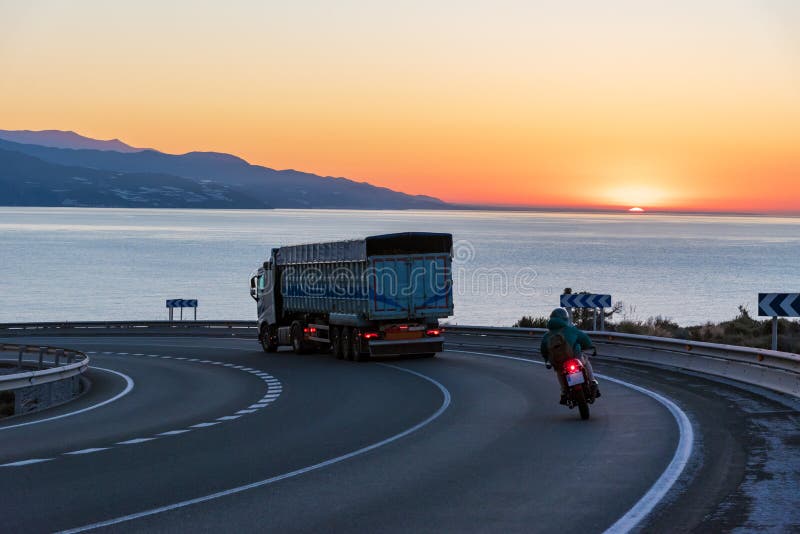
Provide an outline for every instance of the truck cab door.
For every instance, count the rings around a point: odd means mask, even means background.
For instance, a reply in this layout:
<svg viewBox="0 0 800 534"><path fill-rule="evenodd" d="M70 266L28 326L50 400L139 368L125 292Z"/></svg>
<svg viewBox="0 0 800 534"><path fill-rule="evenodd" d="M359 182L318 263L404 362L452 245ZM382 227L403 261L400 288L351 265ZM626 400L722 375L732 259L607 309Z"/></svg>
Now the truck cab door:
<svg viewBox="0 0 800 534"><path fill-rule="evenodd" d="M256 291L258 298L258 311L259 321L271 325L277 323L275 296L275 276L273 264L267 261L263 269L259 269L258 275L256 278Z"/></svg>

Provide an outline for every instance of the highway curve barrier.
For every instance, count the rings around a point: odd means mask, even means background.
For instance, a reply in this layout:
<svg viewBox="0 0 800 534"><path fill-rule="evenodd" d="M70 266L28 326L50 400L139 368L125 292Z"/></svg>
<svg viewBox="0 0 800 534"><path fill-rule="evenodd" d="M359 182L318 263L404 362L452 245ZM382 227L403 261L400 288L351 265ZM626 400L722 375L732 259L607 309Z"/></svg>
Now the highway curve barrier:
<svg viewBox="0 0 800 534"><path fill-rule="evenodd" d="M35 412L70 401L83 391L81 376L89 366L89 357L82 352L56 347L19 344L0 344L0 418Z"/></svg>

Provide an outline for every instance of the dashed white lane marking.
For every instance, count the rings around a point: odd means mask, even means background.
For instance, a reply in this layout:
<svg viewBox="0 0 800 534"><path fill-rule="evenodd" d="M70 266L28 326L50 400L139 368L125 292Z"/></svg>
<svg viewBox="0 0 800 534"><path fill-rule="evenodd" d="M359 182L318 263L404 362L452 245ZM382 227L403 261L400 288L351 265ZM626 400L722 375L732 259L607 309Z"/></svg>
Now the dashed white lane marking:
<svg viewBox="0 0 800 534"><path fill-rule="evenodd" d="M240 493L311 472L351 459L399 440L425 427L440 417L451 404L451 395L445 386L427 375L405 368L389 364L379 363L378 365L395 369L417 376L436 386L443 395L442 403L438 409L426 419L401 432L383 440L334 458L286 473L248 484L221 491L215 493L136 513L78 527L60 532L60 534L74 534L122 523L178 509Z"/></svg>
<svg viewBox="0 0 800 534"><path fill-rule="evenodd" d="M62 454L69 455L81 455L88 454L101 451L107 450L111 447L97 447L93 448L88 448L64 453Z"/></svg>
<svg viewBox="0 0 800 534"><path fill-rule="evenodd" d="M177 435L189 432L192 431L189 429L183 429L179 430L175 430L164 432L157 434L159 436L170 436Z"/></svg>
<svg viewBox="0 0 800 534"><path fill-rule="evenodd" d="M152 437L149 437L145 438L137 438L115 443L118 445L128 445L137 444L145 442L151 441L158 438Z"/></svg>
<svg viewBox="0 0 800 534"><path fill-rule="evenodd" d="M694 431L687 415L672 401L655 392L628 382L601 374L594 373L599 377L637 391L654 399L668 409L678 425L679 433L679 441L672 459L669 465L644 496L627 512L604 532L604 534L618 534L630 532L646 517L647 517L675 484L686 466L692 454L694 443ZM472 354L497 358L515 360L544 365L544 363L524 358L496 354L457 350L449 350L449 352Z"/></svg>
<svg viewBox="0 0 800 534"><path fill-rule="evenodd" d="M280 381L273 376L261 370L223 362L165 355L135 353L124 353L87 351L86 354L93 354L131 356L175 360L224 366L250 373L260 379L267 387L267 394L256 403L244 410L240 410L233 415L222 416L213 421L194 424L187 429L181 429L162 432L151 437L134 438L103 447L97 447L62 453L62 455L77 456L107 450L119 446L129 446L149 442L161 437L179 435L197 429L215 426L224 422L236 420L246 414L250 414L266 407L277 399L283 390ZM96 367L91 368L109 372L120 376L126 380L126 386L125 390L112 398L92 406L62 415L15 425L0 427L0 431L62 418L100 407L116 400L129 393L134 388L134 381L126 375L117 371ZM43 459L29 459L0 464L0 467L18 467L53 460L53 457Z"/></svg>
<svg viewBox="0 0 800 534"><path fill-rule="evenodd" d="M53 458L39 458L35 459L31 459L8 463L0 465L0 467L16 467L30 465L50 461L55 459Z"/></svg>
<svg viewBox="0 0 800 534"><path fill-rule="evenodd" d="M221 423L215 421L213 422L205 422L196 424L191 426L190 428L203 428L213 426Z"/></svg>
<svg viewBox="0 0 800 534"><path fill-rule="evenodd" d="M91 366L91 370L98 370L114 374L124 379L126 383L125 389L111 398L96 404L74 411L56 416L0 427L0 431L47 422L68 417L89 411L104 406L117 400L129 394L134 388L134 382L132 378L125 374L117 371L100 367Z"/></svg>

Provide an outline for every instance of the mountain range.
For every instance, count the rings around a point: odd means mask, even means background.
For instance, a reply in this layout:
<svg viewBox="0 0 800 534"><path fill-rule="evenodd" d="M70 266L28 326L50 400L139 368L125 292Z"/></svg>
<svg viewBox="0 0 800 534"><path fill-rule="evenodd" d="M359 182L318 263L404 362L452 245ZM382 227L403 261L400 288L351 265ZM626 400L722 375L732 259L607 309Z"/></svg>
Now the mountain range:
<svg viewBox="0 0 800 534"><path fill-rule="evenodd" d="M434 197L408 194L344 178L320 176L294 170L277 170L250 163L233 155L214 152L191 152L179 155L132 147L116 139L107 141L88 138L72 132L52 130L34 132L0 130L0 205L116 207L182 207L250 209L259 208L429 209L449 208L448 204Z"/></svg>

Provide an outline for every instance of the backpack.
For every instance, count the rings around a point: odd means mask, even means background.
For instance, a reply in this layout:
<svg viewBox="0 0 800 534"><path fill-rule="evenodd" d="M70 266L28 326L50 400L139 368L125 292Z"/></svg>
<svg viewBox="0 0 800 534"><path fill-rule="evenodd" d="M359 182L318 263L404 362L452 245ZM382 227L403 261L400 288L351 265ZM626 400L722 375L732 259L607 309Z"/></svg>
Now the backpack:
<svg viewBox="0 0 800 534"><path fill-rule="evenodd" d="M573 348L568 342L563 332L564 328L551 333L548 338L547 349L548 347L548 358L552 364L561 364L574 357L574 352Z"/></svg>

